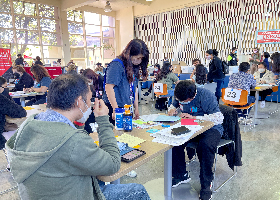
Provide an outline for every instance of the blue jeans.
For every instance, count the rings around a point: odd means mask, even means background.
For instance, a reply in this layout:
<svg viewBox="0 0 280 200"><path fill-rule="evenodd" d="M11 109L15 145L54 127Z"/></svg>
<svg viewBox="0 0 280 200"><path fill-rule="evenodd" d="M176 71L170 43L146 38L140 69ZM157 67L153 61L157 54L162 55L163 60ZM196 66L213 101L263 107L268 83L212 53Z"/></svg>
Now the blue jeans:
<svg viewBox="0 0 280 200"><path fill-rule="evenodd" d="M241 109L236 109L237 112L239 117L246 117L244 116L248 114L249 115L250 111L252 108L251 106L248 110L248 112L247 114L247 110L245 110L244 108L243 113ZM239 107L244 107L248 106L252 103L254 103L256 99L255 98L254 96L248 96L248 103L246 105L242 106Z"/></svg>
<svg viewBox="0 0 280 200"><path fill-rule="evenodd" d="M127 184L113 184L105 185L99 182L100 188L106 199L107 200L150 200L150 198L144 186L140 184L133 183Z"/></svg>
<svg viewBox="0 0 280 200"><path fill-rule="evenodd" d="M213 81L217 83L217 85L215 95L217 98L218 104L219 102L219 100L221 96L222 91L221 93L222 86L224 79L216 79Z"/></svg>
<svg viewBox="0 0 280 200"><path fill-rule="evenodd" d="M168 103L168 108L172 103L172 98L174 95L174 90L168 90L168 94L166 95L161 95L161 97L170 97Z"/></svg>

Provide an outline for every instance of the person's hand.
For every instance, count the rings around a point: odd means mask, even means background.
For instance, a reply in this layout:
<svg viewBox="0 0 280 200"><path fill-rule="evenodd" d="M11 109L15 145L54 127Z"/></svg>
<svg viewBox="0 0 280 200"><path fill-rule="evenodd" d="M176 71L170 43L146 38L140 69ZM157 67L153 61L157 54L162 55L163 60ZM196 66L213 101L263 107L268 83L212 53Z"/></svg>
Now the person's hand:
<svg viewBox="0 0 280 200"><path fill-rule="evenodd" d="M196 119L196 117L191 115L187 113L183 113L179 116L182 118L187 119Z"/></svg>
<svg viewBox="0 0 280 200"><path fill-rule="evenodd" d="M262 81L261 79L260 84L265 84L267 82L263 80Z"/></svg>
<svg viewBox="0 0 280 200"><path fill-rule="evenodd" d="M260 60L258 59L255 60L258 62L260 62Z"/></svg>
<svg viewBox="0 0 280 200"><path fill-rule="evenodd" d="M114 121L115 119L115 109L113 109L112 118Z"/></svg>
<svg viewBox="0 0 280 200"><path fill-rule="evenodd" d="M108 107L105 104L103 100L99 100L98 98L95 98L95 104L94 113L95 117L104 116L108 115L109 109L108 111Z"/></svg>
<svg viewBox="0 0 280 200"><path fill-rule="evenodd" d="M140 114L139 116L139 110L137 109L135 109L134 114L134 118L135 120L139 119Z"/></svg>
<svg viewBox="0 0 280 200"><path fill-rule="evenodd" d="M170 116L174 116L176 113L176 109L174 107L172 110L171 108L168 112L169 117Z"/></svg>

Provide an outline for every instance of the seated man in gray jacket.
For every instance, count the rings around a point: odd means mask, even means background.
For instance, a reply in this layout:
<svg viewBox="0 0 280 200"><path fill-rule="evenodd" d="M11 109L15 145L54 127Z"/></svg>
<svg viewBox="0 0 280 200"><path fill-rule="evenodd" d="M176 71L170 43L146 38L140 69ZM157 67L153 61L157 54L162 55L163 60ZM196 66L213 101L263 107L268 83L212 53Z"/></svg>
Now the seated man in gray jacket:
<svg viewBox="0 0 280 200"><path fill-rule="evenodd" d="M119 170L121 162L120 154L116 139L113 132L113 127L109 122L108 109L102 100L95 99L95 108L94 113L98 124L99 146L96 145L93 140L85 131L76 129L73 122L83 118L87 119L91 112L91 100L92 95L88 85L87 79L77 74L64 74L54 79L49 88L48 97L48 111L33 115L26 120L12 137L7 141L6 146L12 174L18 185L19 193L22 200L35 200L39 199L46 200L70 200L138 199L150 199L144 187L138 184L114 185L105 185L98 182L96 176L102 175L105 176L114 174Z"/></svg>

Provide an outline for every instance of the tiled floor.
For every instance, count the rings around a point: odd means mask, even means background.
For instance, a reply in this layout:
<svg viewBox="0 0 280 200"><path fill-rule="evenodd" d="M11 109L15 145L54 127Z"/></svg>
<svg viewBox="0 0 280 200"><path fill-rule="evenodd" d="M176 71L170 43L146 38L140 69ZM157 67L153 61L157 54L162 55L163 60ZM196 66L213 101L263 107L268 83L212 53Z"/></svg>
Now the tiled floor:
<svg viewBox="0 0 280 200"><path fill-rule="evenodd" d="M243 166L238 168L238 172L236 176L216 193L213 194L213 200L280 200L280 159L278 158L280 154L280 112L278 112L265 119L258 120L259 125L255 128L246 132L241 128L242 141L243 145L243 154L242 158ZM147 163L147 164L136 169L137 174L137 178L121 177L121 183L136 183L145 184L146 188L151 196L152 200L163 200L162 192L163 190L163 155L162 155ZM188 194L188 198L174 198L175 200L188 199L198 199L196 194L200 191L199 176L199 161L195 161L188 167L191 172L191 178L190 185L186 184L180 190L184 191L191 186L194 190L191 190L192 198ZM221 183L232 173L227 164L225 157L219 156L218 159L216 175L216 183ZM0 174L0 192L17 184L13 180L10 173L4 172ZM140 114L159 113L160 111L154 109L154 102L142 100L139 107ZM0 200L13 200L20 199L17 190L0 195ZM0 153L0 169L4 169L7 164L2 150ZM266 103L266 108L258 110L267 112L276 108L276 103Z"/></svg>

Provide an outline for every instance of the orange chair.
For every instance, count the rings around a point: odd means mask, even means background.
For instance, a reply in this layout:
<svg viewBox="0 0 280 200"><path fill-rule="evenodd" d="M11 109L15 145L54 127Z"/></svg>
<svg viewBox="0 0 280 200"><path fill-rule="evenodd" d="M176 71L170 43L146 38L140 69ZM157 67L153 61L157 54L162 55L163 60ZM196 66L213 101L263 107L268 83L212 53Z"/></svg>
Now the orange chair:
<svg viewBox="0 0 280 200"><path fill-rule="evenodd" d="M168 102L170 97L160 97L163 95L167 95L168 94L167 85L168 84L163 84L163 92L158 92L154 92L157 98L167 98L166 102L165 100L165 106ZM154 84L153 82L153 86L154 88ZM162 111L162 109L159 110ZM155 91L155 87L154 90Z"/></svg>
<svg viewBox="0 0 280 200"><path fill-rule="evenodd" d="M277 109L273 112L268 113L271 114L278 112L278 102L279 104L278 99L278 94L274 94L273 93L270 95L267 96L271 96L271 104L272 102L273 95L274 97L276 95L277 97ZM278 92L278 86L274 86L272 89L273 92Z"/></svg>
<svg viewBox="0 0 280 200"><path fill-rule="evenodd" d="M251 103L250 105L243 107L239 107L242 106L243 106L247 104L248 102L248 92L247 90L243 90L241 91L241 95L239 101L239 102L232 101L228 100L225 99L225 92L226 88L222 88L222 101L226 104L223 104L234 108L235 109L239 109L243 110L246 109L247 111L245 123L245 125L247 125L247 121L246 123L248 116L248 109L254 106L255 104L256 103Z"/></svg>

